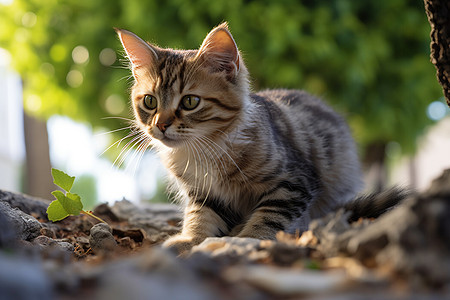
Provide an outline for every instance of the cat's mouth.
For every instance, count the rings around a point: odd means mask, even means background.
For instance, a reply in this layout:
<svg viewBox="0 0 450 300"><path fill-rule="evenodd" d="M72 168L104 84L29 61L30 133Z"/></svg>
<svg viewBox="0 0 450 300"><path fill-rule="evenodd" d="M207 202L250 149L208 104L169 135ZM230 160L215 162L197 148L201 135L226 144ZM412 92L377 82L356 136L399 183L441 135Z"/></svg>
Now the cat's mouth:
<svg viewBox="0 0 450 300"><path fill-rule="evenodd" d="M184 144L183 142L184 140L183 136L178 134L175 134L171 132L167 132L163 133L159 131L150 131L149 133L152 138L159 141L166 146L171 148L175 148L180 146Z"/></svg>
<svg viewBox="0 0 450 300"><path fill-rule="evenodd" d="M166 146L169 147L174 148L179 146L182 145L182 141L180 139L176 139L171 137L168 137L165 135L157 139Z"/></svg>

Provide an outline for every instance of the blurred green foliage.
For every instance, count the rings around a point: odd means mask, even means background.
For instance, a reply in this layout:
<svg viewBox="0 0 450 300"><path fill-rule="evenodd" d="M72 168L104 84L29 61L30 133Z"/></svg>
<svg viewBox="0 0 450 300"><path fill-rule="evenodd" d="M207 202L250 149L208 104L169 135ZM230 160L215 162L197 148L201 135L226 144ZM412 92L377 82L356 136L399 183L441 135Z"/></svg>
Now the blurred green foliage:
<svg viewBox="0 0 450 300"><path fill-rule="evenodd" d="M406 153L414 150L416 138L431 121L426 118L426 106L443 94L436 80L434 67L429 61L429 28L422 1L402 0L314 0L303 1L291 0L273 1L229 0L225 1L195 0L92 0L88 1L70 0L15 0L10 6L0 6L0 46L11 52L15 69L23 76L25 90L24 103L28 111L43 117L58 114L67 115L74 119L87 121L94 125L114 129L123 126L116 120L101 119L110 115L129 117L128 100L129 73L113 53L122 51L112 27L127 28L145 39L164 47L193 49L198 47L209 30L223 21L227 21L243 55L252 76L254 89L283 87L305 89L314 94L324 97L348 118L358 142L363 146L378 142L397 141Z"/></svg>
<svg viewBox="0 0 450 300"><path fill-rule="evenodd" d="M73 186L72 191L80 196L82 200L84 209L87 210L93 210L98 203L97 186L96 178L92 175L88 174L84 174L77 177L75 181Z"/></svg>

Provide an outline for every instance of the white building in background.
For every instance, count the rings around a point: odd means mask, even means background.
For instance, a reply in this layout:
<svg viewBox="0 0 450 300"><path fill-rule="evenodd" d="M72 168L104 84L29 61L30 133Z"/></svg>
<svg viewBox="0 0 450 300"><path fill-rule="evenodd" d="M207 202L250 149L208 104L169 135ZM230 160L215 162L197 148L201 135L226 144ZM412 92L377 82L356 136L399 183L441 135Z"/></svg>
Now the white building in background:
<svg viewBox="0 0 450 300"><path fill-rule="evenodd" d="M411 158L403 158L399 164L394 166L391 176L391 182L397 184L413 185L417 190L422 191L427 189L430 185L431 181L439 176L446 169L450 169L450 116L442 118L438 123L428 129L427 133L423 137L419 139L418 149L412 161L413 166L411 166ZM415 168L412 175L411 171L411 167Z"/></svg>
<svg viewBox="0 0 450 300"><path fill-rule="evenodd" d="M23 112L22 91L21 80L18 74L11 70L9 66L11 61L9 53L5 50L0 48L0 189L15 191L21 191L21 185L22 169L25 158L24 136L23 123Z"/></svg>

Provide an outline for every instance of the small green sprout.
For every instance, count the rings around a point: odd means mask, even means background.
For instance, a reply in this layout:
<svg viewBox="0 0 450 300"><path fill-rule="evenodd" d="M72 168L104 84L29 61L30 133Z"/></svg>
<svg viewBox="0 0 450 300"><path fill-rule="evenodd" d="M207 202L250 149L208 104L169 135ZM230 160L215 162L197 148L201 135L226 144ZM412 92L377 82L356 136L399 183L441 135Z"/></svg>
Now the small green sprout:
<svg viewBox="0 0 450 300"><path fill-rule="evenodd" d="M85 214L94 218L101 222L106 223L106 222L89 211L84 211L80 196L76 194L70 192L74 182L75 177L70 176L63 172L57 169L52 168L51 172L54 180L53 182L58 186L62 188L66 193L58 190L52 192L52 194L57 199L51 202L47 210L47 214L49 219L53 222L61 220L71 215L78 215L81 213Z"/></svg>

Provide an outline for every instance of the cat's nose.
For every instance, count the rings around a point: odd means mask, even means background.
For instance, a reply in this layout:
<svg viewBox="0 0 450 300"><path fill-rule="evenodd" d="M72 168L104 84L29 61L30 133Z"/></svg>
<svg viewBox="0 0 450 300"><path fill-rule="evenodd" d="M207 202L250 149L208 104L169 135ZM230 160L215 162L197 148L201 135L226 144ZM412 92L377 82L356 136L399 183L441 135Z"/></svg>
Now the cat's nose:
<svg viewBox="0 0 450 300"><path fill-rule="evenodd" d="M170 113L166 113L162 112L156 114L153 120L154 123L153 124L164 134L168 127L173 123L174 119L174 118Z"/></svg>
<svg viewBox="0 0 450 300"><path fill-rule="evenodd" d="M172 123L166 122L168 123L157 123L156 125L162 133L166 133L165 132L167 129Z"/></svg>

